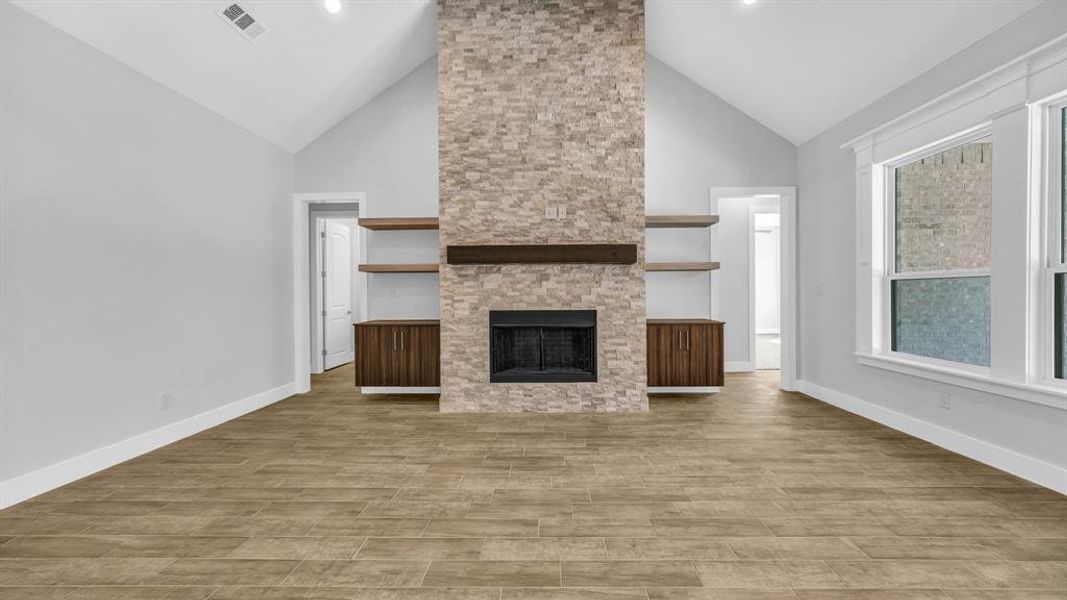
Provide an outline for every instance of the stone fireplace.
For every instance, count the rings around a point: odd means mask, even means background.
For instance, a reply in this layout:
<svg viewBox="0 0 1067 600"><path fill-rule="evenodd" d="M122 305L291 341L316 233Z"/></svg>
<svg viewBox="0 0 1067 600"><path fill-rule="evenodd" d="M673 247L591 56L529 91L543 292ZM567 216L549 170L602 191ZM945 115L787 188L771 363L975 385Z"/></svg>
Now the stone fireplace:
<svg viewBox="0 0 1067 600"><path fill-rule="evenodd" d="M582 2L553 2L538 0L438 0L439 62L439 185L441 264L441 410L445 412L594 412L647 410L644 250L644 9L642 0L590 0ZM447 264L446 248L451 245L547 245L552 244L635 244L637 263ZM558 311L593 315L593 327L575 326L565 333L553 325L526 325L521 319ZM592 352L591 361L576 357L585 350Z"/></svg>

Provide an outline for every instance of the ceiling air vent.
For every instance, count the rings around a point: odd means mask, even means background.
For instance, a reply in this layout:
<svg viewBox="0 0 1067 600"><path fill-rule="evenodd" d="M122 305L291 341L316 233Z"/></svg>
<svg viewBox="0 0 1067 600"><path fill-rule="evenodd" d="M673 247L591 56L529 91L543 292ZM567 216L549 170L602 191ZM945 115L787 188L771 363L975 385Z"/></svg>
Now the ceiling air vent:
<svg viewBox="0 0 1067 600"><path fill-rule="evenodd" d="M266 31L265 27L255 18L246 11L243 7L238 4L234 3L225 8L221 9L217 14L225 21L229 23L240 33L250 40L254 40Z"/></svg>

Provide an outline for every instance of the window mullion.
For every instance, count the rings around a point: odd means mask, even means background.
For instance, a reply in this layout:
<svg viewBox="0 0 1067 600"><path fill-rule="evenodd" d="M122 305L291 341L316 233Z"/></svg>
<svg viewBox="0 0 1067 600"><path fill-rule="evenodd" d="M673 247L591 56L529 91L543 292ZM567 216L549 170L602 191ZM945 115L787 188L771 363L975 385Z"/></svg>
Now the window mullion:
<svg viewBox="0 0 1067 600"><path fill-rule="evenodd" d="M964 269L933 271L922 271L898 273L894 273L889 276L891 280L941 279L979 277L989 277L991 274L991 269L987 268L979 269Z"/></svg>

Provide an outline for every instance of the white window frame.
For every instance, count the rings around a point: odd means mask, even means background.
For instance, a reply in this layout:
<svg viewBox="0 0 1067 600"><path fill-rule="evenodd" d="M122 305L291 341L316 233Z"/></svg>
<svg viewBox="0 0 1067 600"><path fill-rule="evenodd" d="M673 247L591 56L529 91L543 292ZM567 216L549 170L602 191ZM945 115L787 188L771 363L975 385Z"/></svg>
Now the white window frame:
<svg viewBox="0 0 1067 600"><path fill-rule="evenodd" d="M1043 118L1036 106L1067 99L1067 33L937 97L839 146L855 153L855 358L862 365L1041 405L1067 410L1067 388L1061 380L1050 381L1051 277L1046 267L1050 249L1048 182L1046 146L1042 146L1046 131L1034 125ZM991 290L991 364L989 369L886 351L888 343L882 298L887 286L885 230L887 216L884 203L874 202L885 194L886 165L907 156L931 152L938 144L954 142L990 123L999 149L994 164L993 217L994 221Z"/></svg>
<svg viewBox="0 0 1067 600"><path fill-rule="evenodd" d="M1032 113L1032 127L1041 141L1041 145L1034 149L1038 152L1036 164L1041 182L1041 214L1044 221L1042 246L1043 254L1040 259L1042 273L1038 293L1040 309L1038 319L1037 331L1042 333L1038 353L1038 380L1040 384L1067 390L1067 379L1056 379L1055 374L1055 278L1057 274L1067 273L1067 254L1063 247L1063 177L1064 155L1063 124L1064 112L1067 108L1067 89L1061 94L1036 104Z"/></svg>
<svg viewBox="0 0 1067 600"><path fill-rule="evenodd" d="M941 153L966 144L981 141L993 141L992 128L989 122L979 126L877 165L882 183L879 197L872 198L876 211L880 208L883 213L881 234L883 249L881 270L884 274L882 284L876 292L881 315L881 343L871 350L884 356L917 363L924 363L937 367L957 369L984 375L990 374L990 367L923 356L893 350L892 286L894 281L906 280L991 277L991 268L896 272L896 181L895 172L897 168Z"/></svg>

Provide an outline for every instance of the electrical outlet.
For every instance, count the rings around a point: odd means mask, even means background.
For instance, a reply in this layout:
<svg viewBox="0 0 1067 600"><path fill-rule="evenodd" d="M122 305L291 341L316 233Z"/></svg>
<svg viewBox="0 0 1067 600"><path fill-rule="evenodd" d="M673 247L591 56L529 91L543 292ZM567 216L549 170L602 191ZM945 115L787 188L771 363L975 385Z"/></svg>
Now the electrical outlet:
<svg viewBox="0 0 1067 600"><path fill-rule="evenodd" d="M164 392L159 395L160 411L168 411L172 409L177 401L176 395L171 392Z"/></svg>
<svg viewBox="0 0 1067 600"><path fill-rule="evenodd" d="M558 216L558 212L557 207L553 206L547 206L544 211L544 218L548 220L555 220Z"/></svg>
<svg viewBox="0 0 1067 600"><path fill-rule="evenodd" d="M939 406L940 408L946 410L951 410L952 406L951 405L951 394L946 392L940 393Z"/></svg>
<svg viewBox="0 0 1067 600"><path fill-rule="evenodd" d="M558 214L558 219L562 220L566 218L567 214L567 208L565 205L561 205L558 207L557 216Z"/></svg>

